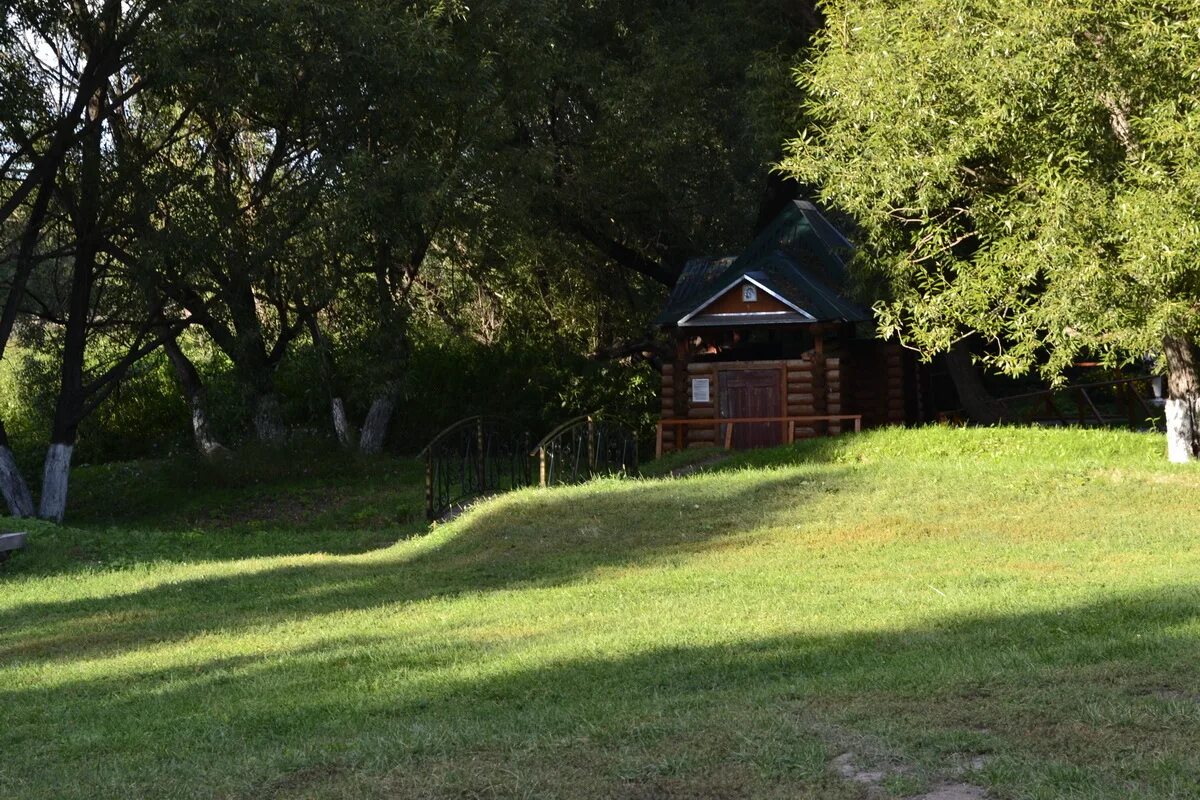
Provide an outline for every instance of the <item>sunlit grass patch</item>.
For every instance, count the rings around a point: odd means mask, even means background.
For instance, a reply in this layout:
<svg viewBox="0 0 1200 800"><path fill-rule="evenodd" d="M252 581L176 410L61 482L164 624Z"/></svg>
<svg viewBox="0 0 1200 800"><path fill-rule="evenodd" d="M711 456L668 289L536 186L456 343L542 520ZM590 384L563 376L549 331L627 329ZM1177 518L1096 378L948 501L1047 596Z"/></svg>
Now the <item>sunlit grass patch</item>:
<svg viewBox="0 0 1200 800"><path fill-rule="evenodd" d="M374 530L369 539L340 511L315 526L275 520L260 534L235 526L175 527L166 512L149 528L99 521L64 529L35 528L35 546L0 576L0 795L19 797L464 797L859 797L863 789L830 767L841 753L887 769L878 791L902 797L959 776L1004 797L1184 797L1199 794L1200 680L1200 471L1163 464L1159 437L1096 432L929 429L887 431L735 457L711 471L677 479L603 480L561 490L524 490L497 498L421 536L419 523ZM419 495L419 471L399 472L408 481L388 491L371 474L348 478L342 491L367 493L382 505ZM65 563L56 550L109 535L131 558Z"/></svg>

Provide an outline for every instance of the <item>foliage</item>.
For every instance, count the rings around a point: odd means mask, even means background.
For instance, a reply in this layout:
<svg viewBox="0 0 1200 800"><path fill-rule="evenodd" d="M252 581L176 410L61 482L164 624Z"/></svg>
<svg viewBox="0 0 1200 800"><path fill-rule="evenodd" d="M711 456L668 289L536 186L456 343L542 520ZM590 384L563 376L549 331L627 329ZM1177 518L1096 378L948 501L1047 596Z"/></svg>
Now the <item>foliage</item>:
<svg viewBox="0 0 1200 800"><path fill-rule="evenodd" d="M399 523L396 511L421 502L420 470L391 461L343 462L337 471L305 476L325 458L263 468L275 479L247 487L185 464L115 465L80 469L74 528L35 527L31 549L0 569L1 795L21 797L192 797L297 794L315 797L612 796L683 793L696 796L854 798L864 790L831 769L832 758L853 751L864 767L894 772L890 785L908 797L948 782L972 782L998 797L1168 798L1200 793L1195 687L1199 685L1195 468L1169 469L1157 459L1162 437L1110 432L931 428L881 431L742 456L723 471L670 481L601 481L569 489L524 491L498 498L416 539L421 523ZM234 463L230 470L245 478L261 472Z"/></svg>
<svg viewBox="0 0 1200 800"><path fill-rule="evenodd" d="M156 354L143 360L119 386L109 401L101 405L83 424L78 457L81 463L161 456L176 453L189 446L186 437L187 413L165 357ZM0 365L0 412L18 449L19 461L28 466L30 477L37 477L40 442L51 423L57 366L51 354L40 347L13 347ZM100 341L89 355L89 368L102 364L120 346Z"/></svg>
<svg viewBox="0 0 1200 800"><path fill-rule="evenodd" d="M1035 367L1052 379L1084 354L1115 365L1161 349L1165 337L1193 337L1200 332L1200 227L1197 223L1197 63L1200 7L1192 1L1091 3L1072 0L1002 0L998 2L834 0L824 6L828 21L815 58L797 74L809 97L810 127L791 144L786 170L821 186L823 197L854 215L867 239L859 263L882 279L891 296L878 306L882 328L927 353L941 351L968 332L979 331L988 341L987 360L1014 375Z"/></svg>
<svg viewBox="0 0 1200 800"><path fill-rule="evenodd" d="M411 451L444 421L479 410L518 411L536 430L572 413L608 406L644 420L648 415L649 371L623 354L654 352L647 324L686 257L734 248L750 238L767 172L797 103L782 66L817 22L808 5L774 0L588 4L510 0L475 5L418 0L402 3L286 0L105 3L49 10L19 3L0 32L13 45L0 65L0 145L13 154L0 177L4 258L0 258L0 301L16 316L21 376L6 368L7 392L21 395L3 410L16 448L28 454L50 439L73 446L78 429L84 461L171 452L185 442L187 420L203 417L217 444L276 438L285 423L301 434L327 430L331 401L343 401L353 424L396 400L395 448ZM146 353L176 337L198 380L182 379L186 402L171 397L178 361ZM103 51L105 75L84 81L87 53ZM60 190L40 192L30 176L43 168ZM89 110L89 91L112 102L110 111ZM64 85L81 101L63 106Z"/></svg>

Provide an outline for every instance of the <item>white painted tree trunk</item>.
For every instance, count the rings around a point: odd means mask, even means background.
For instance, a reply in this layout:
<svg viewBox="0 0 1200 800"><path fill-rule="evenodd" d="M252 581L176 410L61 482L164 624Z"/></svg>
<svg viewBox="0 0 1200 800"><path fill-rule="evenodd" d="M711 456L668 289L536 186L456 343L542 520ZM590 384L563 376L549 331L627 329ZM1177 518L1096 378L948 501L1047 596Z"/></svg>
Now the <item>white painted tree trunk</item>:
<svg viewBox="0 0 1200 800"><path fill-rule="evenodd" d="M259 441L265 444L276 446L283 445L286 435L286 430L282 417L282 412L278 396L272 393L258 396L256 400L253 421L256 435Z"/></svg>
<svg viewBox="0 0 1200 800"><path fill-rule="evenodd" d="M194 441L199 453L207 458L227 455L229 451L218 441L212 431L207 412L206 403L207 395L201 378L193 363L185 354L176 340L168 338L164 342L164 348L172 364L185 398L191 410Z"/></svg>
<svg viewBox="0 0 1200 800"><path fill-rule="evenodd" d="M1200 353L1189 336L1169 336L1164 338L1164 353L1167 366L1167 396L1165 408L1169 460L1174 463L1186 463L1200 458Z"/></svg>
<svg viewBox="0 0 1200 800"><path fill-rule="evenodd" d="M353 447L353 432L346 413L343 399L335 396L331 401L331 413L335 434L340 445L345 448Z"/></svg>
<svg viewBox="0 0 1200 800"><path fill-rule="evenodd" d="M22 475L11 450L7 447L0 446L0 490L11 516L21 518L34 516L35 509L31 493Z"/></svg>
<svg viewBox="0 0 1200 800"><path fill-rule="evenodd" d="M1181 397L1168 397L1165 403L1165 411L1169 460L1173 463L1187 463L1200 458L1200 393Z"/></svg>
<svg viewBox="0 0 1200 800"><path fill-rule="evenodd" d="M359 443L360 452L367 455L372 455L380 453L383 447L390 421L394 412L397 401L397 397L395 391L388 391L376 397L371 406L363 425Z"/></svg>
<svg viewBox="0 0 1200 800"><path fill-rule="evenodd" d="M205 458L212 458L230 453L215 437L212 433L205 406L202 399L195 396L192 400L192 420L194 440L198 450Z"/></svg>
<svg viewBox="0 0 1200 800"><path fill-rule="evenodd" d="M61 524L65 516L70 468L74 446L67 444L58 443L50 445L45 459L42 491L38 517Z"/></svg>

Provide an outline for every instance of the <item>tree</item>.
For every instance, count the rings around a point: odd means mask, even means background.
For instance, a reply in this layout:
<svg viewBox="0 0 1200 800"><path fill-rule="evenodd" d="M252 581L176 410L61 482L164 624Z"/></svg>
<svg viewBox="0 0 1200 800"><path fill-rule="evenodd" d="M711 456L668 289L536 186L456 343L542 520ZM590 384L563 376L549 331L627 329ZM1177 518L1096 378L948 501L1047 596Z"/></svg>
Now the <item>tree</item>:
<svg viewBox="0 0 1200 800"><path fill-rule="evenodd" d="M891 295L877 305L883 331L930 355L976 331L987 343L986 363L1011 375L1035 369L1054 381L1082 354L1117 366L1154 351L1163 355L1169 378L1167 409L1170 460L1185 461L1200 457L1200 393L1196 341L1200 328L1200 165L1194 155L1200 140L1198 77L1200 2L1132 0L1101 4L1072 0L919 0L902 4L881 0L835 0L825 7L828 21L814 60L801 72L811 125L790 145L785 170L821 186L824 199L854 215L867 238L859 262L884 278Z"/></svg>
<svg viewBox="0 0 1200 800"><path fill-rule="evenodd" d="M13 45L0 68L0 120L5 148L3 205L0 218L13 236L9 249L12 264L0 316L0 358L21 314L59 329L59 383L44 470L38 515L61 522L65 508L68 472L79 424L114 388L131 365L160 344L151 334L162 310L136 304L131 318L126 293L105 291L123 280L103 253L103 243L123 228L139 186L125 165L114 160L114 123L145 86L133 66L137 43L158 5L154 2L132 3L106 0L96 4L78 3L53 11L24 4L7 11L3 38ZM32 498L14 462L6 435L0 433L0 487L11 512L18 517L32 514ZM90 372L85 367L87 346L95 331L105 327L127 329L125 352ZM35 277L40 283L40 297L30 291Z"/></svg>
<svg viewBox="0 0 1200 800"><path fill-rule="evenodd" d="M159 197L174 197L195 181L197 165L215 164L211 207L244 211L233 191L249 186L250 207L265 234L243 249L249 260L278 249L295 234L296 207L303 208L320 176L303 148L294 164L294 140L282 127L224 125L244 117L226 107L246 95L222 95L216 103L210 90L230 76L226 72L205 70L203 55L224 50L206 39L206 32L225 30L217 45L247 44L247 27L195 26L196 19L238 11L227 4L105 1L101 3L74 3L57 11L23 3L6 16L2 38L18 45L0 64L0 120L5 148L3 205L0 216L9 238L0 333L0 355L20 316L30 325L50 329L59 378L38 514L60 522L65 512L70 465L80 423L112 393L130 368L193 322L215 319L207 305L185 320L179 312L199 293L193 284L179 299L164 292L162 247L163 217ZM240 351L258 355L262 326L235 326L258 314L249 280L234 258L226 287ZM13 514L30 515L31 497L17 469L5 435L0 434L0 487ZM275 280L268 295L279 332L270 354L285 348L300 326L291 318L293 282ZM256 202L278 183L301 186L269 209ZM100 337L123 348L102 364L88 361ZM246 47L239 52L247 61L272 64L273 50ZM306 9L279 2L266 11L302 15ZM271 87L259 85L258 105L274 111L279 106L262 100ZM184 273L182 258L165 271L174 277ZM304 31L303 23L288 17L287 31ZM269 380L269 369L252 369L253 378ZM308 183L274 179L304 173ZM264 11L263 3L247 3L242 11ZM244 151L253 154L235 165L231 161ZM238 228L222 242L237 241ZM285 65L274 74L294 75ZM197 144L197 130L207 137Z"/></svg>
<svg viewBox="0 0 1200 800"><path fill-rule="evenodd" d="M732 251L750 239L771 163L779 157L780 142L794 122L797 97L785 67L808 42L819 21L812 2L783 0L712 0L650 3L622 0L602 4L540 4L546 11L531 18L527 53L505 96L515 126L511 152L523 186L511 199L525 202L523 214L528 221L563 233L603 260L657 285L672 287L686 261L698 254Z"/></svg>
<svg viewBox="0 0 1200 800"><path fill-rule="evenodd" d="M350 445L353 413L363 418L361 450L376 452L410 389L413 344L471 336L485 348L494 346L559 354L644 352L644 320L687 256L735 248L749 238L766 173L795 107L785 65L818 21L809 2L773 0L574 3L563 0L500 0L477 4L440 0L100 0L65 4L16 3L0 27L0 351L14 329L53 363L58 391L41 402L54 406L41 512L62 519L71 457L81 423L111 393L138 359L163 345L190 410L195 444L205 455L222 452L206 409L205 371L191 360L210 342L246 395L249 426L260 440L277 443L286 432L278 371L302 365L308 338L340 443ZM0 424L0 488L16 513L32 514L33 504Z"/></svg>

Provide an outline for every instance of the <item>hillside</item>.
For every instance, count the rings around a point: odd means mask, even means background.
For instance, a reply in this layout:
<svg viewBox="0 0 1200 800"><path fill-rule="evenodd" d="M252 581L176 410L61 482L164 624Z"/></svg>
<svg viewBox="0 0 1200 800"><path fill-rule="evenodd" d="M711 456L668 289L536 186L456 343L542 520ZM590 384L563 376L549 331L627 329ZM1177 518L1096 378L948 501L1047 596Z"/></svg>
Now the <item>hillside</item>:
<svg viewBox="0 0 1200 800"><path fill-rule="evenodd" d="M1161 437L1088 431L926 429L878 432L744 455L684 479L605 480L567 489L522 491L492 500L427 533L418 519L421 474L410 465L349 467L244 488L236 473L200 479L138 465L82 470L72 528L35 528L33 548L0 570L0 797L419 797L834 798L919 796L953 785L999 798L1195 797L1200 791L1200 519L1200 470L1164 464ZM119 470L146 469L146 484L121 479Z"/></svg>

